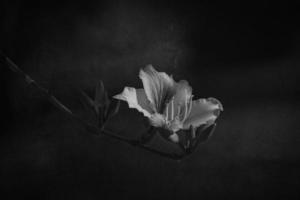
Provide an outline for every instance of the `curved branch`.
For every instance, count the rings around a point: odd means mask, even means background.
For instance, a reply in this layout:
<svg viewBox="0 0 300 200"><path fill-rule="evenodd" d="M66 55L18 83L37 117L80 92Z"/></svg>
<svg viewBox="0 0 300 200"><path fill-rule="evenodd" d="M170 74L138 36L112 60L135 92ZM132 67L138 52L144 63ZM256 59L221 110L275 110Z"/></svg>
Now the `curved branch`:
<svg viewBox="0 0 300 200"><path fill-rule="evenodd" d="M176 154L162 152L150 147L144 144L148 141L151 140L154 134L154 131L151 127L144 137L140 140L134 140L126 138L116 134L112 131L101 129L87 122L78 116L73 113L70 109L61 102L45 88L40 85L28 75L23 71L9 58L2 52L0 50L0 61L4 63L12 71L16 73L22 77L28 84L32 85L36 88L43 94L44 94L51 103L60 110L68 115L83 125L88 131L93 133L97 135L103 135L111 138L125 143L131 146L139 148L160 156L174 160L180 161L185 155L185 154L180 155Z"/></svg>

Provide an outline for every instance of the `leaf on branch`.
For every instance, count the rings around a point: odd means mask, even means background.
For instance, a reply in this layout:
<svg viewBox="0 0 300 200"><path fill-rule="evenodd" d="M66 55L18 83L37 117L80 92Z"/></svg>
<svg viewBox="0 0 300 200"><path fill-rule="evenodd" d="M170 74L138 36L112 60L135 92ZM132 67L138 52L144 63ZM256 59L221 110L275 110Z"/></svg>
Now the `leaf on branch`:
<svg viewBox="0 0 300 200"><path fill-rule="evenodd" d="M95 100L94 98L95 106L98 107L103 107L107 102L107 98L108 100L107 94L105 90L103 82L101 80L97 83L95 91Z"/></svg>
<svg viewBox="0 0 300 200"><path fill-rule="evenodd" d="M90 109L95 113L97 120L97 126L102 129L107 120L114 116L119 110L120 105L120 101L111 101L108 96L107 91L106 91L103 83L101 79L97 84L95 90L95 94L94 98L90 98L85 92L81 91L83 102L86 107Z"/></svg>
<svg viewBox="0 0 300 200"><path fill-rule="evenodd" d="M94 102L84 91L80 91L81 95L81 98L83 103L86 107L94 109Z"/></svg>
<svg viewBox="0 0 300 200"><path fill-rule="evenodd" d="M107 108L105 117L107 121L109 119L118 113L120 106L120 100L115 100L117 101L111 101L108 107Z"/></svg>
<svg viewBox="0 0 300 200"><path fill-rule="evenodd" d="M199 127L197 131L196 129L196 136L197 136L194 144L192 148L193 148L192 151L194 151L200 143L203 143L207 141L212 135L216 127L216 123L215 123L211 125L204 125L203 127Z"/></svg>

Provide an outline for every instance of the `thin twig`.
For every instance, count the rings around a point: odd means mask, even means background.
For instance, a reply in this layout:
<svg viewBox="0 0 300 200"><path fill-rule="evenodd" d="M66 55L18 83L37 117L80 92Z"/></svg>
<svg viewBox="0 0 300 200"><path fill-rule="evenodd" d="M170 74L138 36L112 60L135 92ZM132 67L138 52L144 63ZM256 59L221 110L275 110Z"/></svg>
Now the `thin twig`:
<svg viewBox="0 0 300 200"><path fill-rule="evenodd" d="M159 151L155 149L145 145L142 143L135 140L129 139L116 134L113 132L108 130L100 129L97 127L87 122L78 116L73 113L70 109L61 102L53 95L46 89L40 85L28 75L23 71L9 58L3 53L0 50L0 61L4 62L5 65L9 67L10 70L16 73L22 77L28 84L32 85L38 89L41 93L45 94L47 98L53 105L66 114L80 123L87 128L88 131L92 132L97 135L104 135L106 136L125 143L134 147L136 147L142 149L160 156L179 161L180 160L184 157L184 153L183 155L173 154L171 154Z"/></svg>

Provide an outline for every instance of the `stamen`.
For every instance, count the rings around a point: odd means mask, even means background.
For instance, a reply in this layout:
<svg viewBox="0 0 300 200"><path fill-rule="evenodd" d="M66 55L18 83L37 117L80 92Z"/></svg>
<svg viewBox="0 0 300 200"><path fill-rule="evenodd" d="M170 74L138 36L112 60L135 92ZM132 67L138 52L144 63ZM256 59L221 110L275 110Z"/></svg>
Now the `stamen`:
<svg viewBox="0 0 300 200"><path fill-rule="evenodd" d="M166 120L168 120L168 107L169 105L167 103L166 110Z"/></svg>
<svg viewBox="0 0 300 200"><path fill-rule="evenodd" d="M185 103L185 111L183 121L186 119L188 112L188 101L187 96L186 94Z"/></svg>
<svg viewBox="0 0 300 200"><path fill-rule="evenodd" d="M193 94L190 99L190 102L188 114L189 115L192 109L192 102Z"/></svg>
<svg viewBox="0 0 300 200"><path fill-rule="evenodd" d="M180 118L181 120L180 114L181 110L181 106L179 104L177 107L177 113L175 118L179 121L181 121Z"/></svg>
<svg viewBox="0 0 300 200"><path fill-rule="evenodd" d="M186 103L184 119L182 121L186 120L186 119L189 115L191 111L192 107L192 100L193 96L192 94L189 100L186 99Z"/></svg>
<svg viewBox="0 0 300 200"><path fill-rule="evenodd" d="M174 97L171 101L171 120L175 119L174 118Z"/></svg>

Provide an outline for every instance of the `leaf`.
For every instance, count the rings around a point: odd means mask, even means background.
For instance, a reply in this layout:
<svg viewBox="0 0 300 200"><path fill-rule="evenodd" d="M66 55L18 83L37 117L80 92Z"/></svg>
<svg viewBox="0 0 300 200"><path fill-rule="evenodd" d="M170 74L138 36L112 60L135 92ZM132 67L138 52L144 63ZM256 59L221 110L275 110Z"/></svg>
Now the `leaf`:
<svg viewBox="0 0 300 200"><path fill-rule="evenodd" d="M196 128L193 127L193 126L189 126L191 127L187 130L181 130L178 132L180 137L180 141L179 145L183 152L184 151L186 153L191 153L192 151L193 145L195 144L196 132Z"/></svg>
<svg viewBox="0 0 300 200"><path fill-rule="evenodd" d="M216 123L213 124L209 126L205 126L201 129L198 128L196 131L197 138L196 139L198 144L201 143L205 142L206 141L210 138L214 131L216 127Z"/></svg>
<svg viewBox="0 0 300 200"><path fill-rule="evenodd" d="M84 91L80 91L81 97L83 103L86 107L94 109L94 102Z"/></svg>
<svg viewBox="0 0 300 200"><path fill-rule="evenodd" d="M109 97L108 99L107 91L105 90L103 82L100 80L97 84L95 91L95 95L94 106L97 113L97 115L101 115L102 121L103 123L104 121L105 123L108 112L110 103Z"/></svg>
<svg viewBox="0 0 300 200"><path fill-rule="evenodd" d="M97 84L96 86L95 93L95 101L94 99L95 105L96 107L103 106L105 100L105 96L108 96L105 94L105 90L104 85L101 79Z"/></svg>
<svg viewBox="0 0 300 200"><path fill-rule="evenodd" d="M189 130L186 133L186 137L185 146L187 150L188 152L191 147L192 149L192 147L195 142L194 142L196 138L196 128L191 125Z"/></svg>
<svg viewBox="0 0 300 200"><path fill-rule="evenodd" d="M111 101L111 102L107 108L107 109L105 117L107 121L109 119L118 113L120 106L120 100L115 100L117 101Z"/></svg>
<svg viewBox="0 0 300 200"><path fill-rule="evenodd" d="M105 122L104 109L103 107L99 107L94 109L97 109L98 114L97 115L97 119L98 127L101 128L102 128Z"/></svg>
<svg viewBox="0 0 300 200"><path fill-rule="evenodd" d="M196 137L196 128L191 125L189 130L187 131L186 132L186 137L187 141L191 141L195 139Z"/></svg>
<svg viewBox="0 0 300 200"><path fill-rule="evenodd" d="M103 103L102 101L102 107L104 108L103 111L103 115L106 119L108 116L108 114L111 106L111 102L109 98L108 97L106 90L104 93Z"/></svg>
<svg viewBox="0 0 300 200"><path fill-rule="evenodd" d="M200 144L205 142L210 138L214 131L216 126L216 123L215 123L211 125L204 125L198 128L197 127L196 134L196 138L194 139L189 147L190 148L186 148L186 153L190 153L189 154L195 151L195 150L199 145Z"/></svg>

